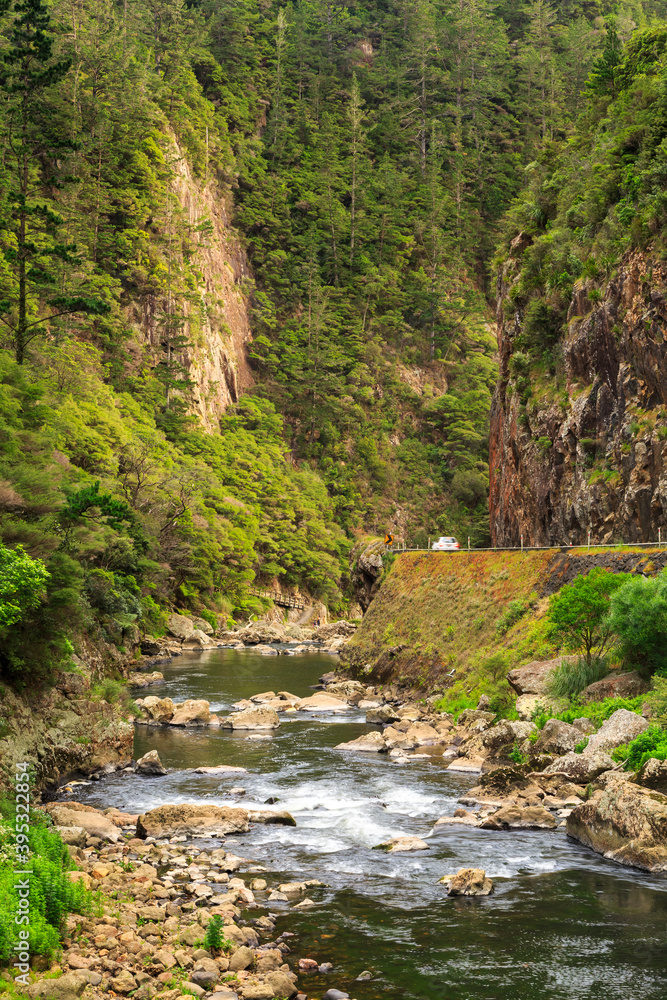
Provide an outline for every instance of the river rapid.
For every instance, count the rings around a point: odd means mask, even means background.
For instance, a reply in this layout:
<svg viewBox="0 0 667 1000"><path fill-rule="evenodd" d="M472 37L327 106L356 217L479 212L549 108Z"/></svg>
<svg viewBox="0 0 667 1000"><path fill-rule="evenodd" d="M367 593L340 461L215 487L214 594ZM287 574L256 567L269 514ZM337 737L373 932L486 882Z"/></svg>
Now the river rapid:
<svg viewBox="0 0 667 1000"><path fill-rule="evenodd" d="M458 797L475 782L471 777L446 772L441 764L418 760L398 765L385 755L340 752L335 746L367 732L363 714L354 709L340 716L281 715L281 727L270 739L256 740L224 729L188 730L137 726L134 758L156 748L169 774L159 778L120 772L96 784L78 786L78 799L94 806L139 813L164 803L198 802L268 808L287 809L296 819L297 827L254 825L250 834L225 839L229 850L269 869L269 884L319 878L328 887L308 889L317 906L287 915L292 903L270 903L272 913L282 914L277 929L296 932L295 954L334 964L332 973L301 976L301 989L317 997L333 986L360 1000L600 1000L664 1000L667 995L667 879L620 868L567 839L563 830L500 832L454 826L432 827L437 817L455 812ZM166 683L154 692L175 701L204 697L215 712L226 713L234 702L265 690L287 690L303 698L322 673L336 667L335 658L318 653L272 657L241 651L219 649L180 657L163 668ZM482 867L495 882L495 893L483 899L448 898L437 879L462 867ZM389 855L371 848L397 835L418 835L429 843L430 851ZM223 776L194 775L188 768L219 764L243 766L249 773ZM367 970L374 978L356 981ZM246 795L230 792L240 786Z"/></svg>

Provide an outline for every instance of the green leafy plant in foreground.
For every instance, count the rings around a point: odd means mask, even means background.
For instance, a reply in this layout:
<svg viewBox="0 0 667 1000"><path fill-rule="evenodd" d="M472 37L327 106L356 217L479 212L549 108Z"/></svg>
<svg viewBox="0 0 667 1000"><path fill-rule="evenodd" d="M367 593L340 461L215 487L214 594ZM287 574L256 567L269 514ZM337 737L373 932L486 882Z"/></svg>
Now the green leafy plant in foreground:
<svg viewBox="0 0 667 1000"><path fill-rule="evenodd" d="M204 939L204 948L210 951L217 951L226 950L231 943L225 938L222 927L222 918L218 915L214 915L208 923Z"/></svg>
<svg viewBox="0 0 667 1000"><path fill-rule="evenodd" d="M627 574L611 572L600 567L596 567L584 576L579 576L571 583L565 585L551 597L547 614L552 638L558 640L564 648L576 653L581 653L589 667L595 657L601 657L614 639L615 630L608 618L611 596L622 587L628 578Z"/></svg>
<svg viewBox="0 0 667 1000"><path fill-rule="evenodd" d="M623 762L626 770L638 771L649 759L653 758L663 761L667 760L667 731L657 724L652 724L647 729L628 744L616 748L611 755L616 762Z"/></svg>
<svg viewBox="0 0 667 1000"><path fill-rule="evenodd" d="M81 881L72 882L67 873L75 868L65 844L46 818L34 811L30 818L29 841L31 851L30 866L33 873L30 879L30 950L33 955L51 956L58 951L66 917L70 913L88 914L94 910L95 897ZM6 800L0 804L2 819L0 826L0 962L9 962L17 937L17 926L14 919L18 909L14 853L13 805Z"/></svg>

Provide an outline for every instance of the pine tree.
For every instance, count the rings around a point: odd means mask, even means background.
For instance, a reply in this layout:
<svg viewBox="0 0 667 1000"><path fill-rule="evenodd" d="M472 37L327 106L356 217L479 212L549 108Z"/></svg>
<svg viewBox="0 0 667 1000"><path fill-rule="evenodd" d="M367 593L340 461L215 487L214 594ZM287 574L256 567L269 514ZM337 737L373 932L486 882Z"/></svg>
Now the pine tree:
<svg viewBox="0 0 667 1000"><path fill-rule="evenodd" d="M57 155L73 145L62 122L54 119L45 103L52 88L63 80L71 65L70 60L53 58L49 10L44 0L15 0L13 7L14 18L9 38L9 47L3 54L0 72L0 86L6 99L1 126L7 150L6 186L4 208L7 237L2 250L6 264L0 306L0 320L9 329L17 363L23 364L28 343L47 330L55 318L83 312L100 314L109 311L106 304L90 295L72 294L66 277L73 275L80 262L76 247L59 236L64 220L44 199L42 193L45 183L56 189L59 183ZM9 1L5 0L4 11L10 9ZM46 163L49 171L44 177Z"/></svg>

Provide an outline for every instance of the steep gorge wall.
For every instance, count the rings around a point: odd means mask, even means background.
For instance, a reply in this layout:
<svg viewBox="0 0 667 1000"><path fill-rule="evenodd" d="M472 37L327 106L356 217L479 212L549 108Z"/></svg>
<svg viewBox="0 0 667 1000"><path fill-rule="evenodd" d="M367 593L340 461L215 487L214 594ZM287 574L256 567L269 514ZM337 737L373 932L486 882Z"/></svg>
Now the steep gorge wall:
<svg viewBox="0 0 667 1000"><path fill-rule="evenodd" d="M492 407L490 445L490 494L491 532L494 545L536 544L576 544L585 540L589 531L594 542L657 540L659 527L667 536L667 265L639 251L626 256L599 301L584 282L576 285L568 311L566 332L562 344L565 386L534 386L531 398L523 405L512 374L511 357L524 320L520 310L507 317L508 294L520 268L520 257L526 242L517 237L498 284L498 338L501 374Z"/></svg>
<svg viewBox="0 0 667 1000"><path fill-rule="evenodd" d="M199 282L190 299L178 298L175 308L183 313L184 323L177 331L184 339L185 346L174 351L192 383L192 409L207 431L216 431L218 419L253 381L247 358L247 348L251 335L247 287L250 277L248 260L231 223L232 202L230 193L223 190L214 179L203 185L195 178L186 157L173 139L173 167L175 175L171 185L174 202L174 216L178 215L178 225L189 227L188 238L194 243L195 255L193 270ZM140 355L143 346L147 344L156 361L161 354L161 345L164 341L164 314L167 306L166 299L152 296L134 304L129 311L129 318L137 332L136 354ZM177 233L173 237L177 267L180 238Z"/></svg>

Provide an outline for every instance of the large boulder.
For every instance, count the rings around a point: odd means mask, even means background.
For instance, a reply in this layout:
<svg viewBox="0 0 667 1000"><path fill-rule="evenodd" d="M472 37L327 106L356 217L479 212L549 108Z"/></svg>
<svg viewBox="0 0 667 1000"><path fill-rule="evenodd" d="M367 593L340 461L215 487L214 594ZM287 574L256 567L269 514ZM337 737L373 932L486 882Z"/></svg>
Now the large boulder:
<svg viewBox="0 0 667 1000"><path fill-rule="evenodd" d="M230 728L236 730L271 730L279 728L280 722L278 715L272 708L264 707L257 707L234 713L220 720L220 725L224 728Z"/></svg>
<svg viewBox="0 0 667 1000"><path fill-rule="evenodd" d="M149 776L162 776L167 774L167 770L162 766L157 750L151 750L136 761L136 771L141 774Z"/></svg>
<svg viewBox="0 0 667 1000"><path fill-rule="evenodd" d="M277 970L260 977L251 976L235 984L235 989L242 1000L277 1000L277 998L292 998L298 991L289 974L281 970Z"/></svg>
<svg viewBox="0 0 667 1000"><path fill-rule="evenodd" d="M86 831L87 836L99 838L106 841L117 842L122 838L122 832L118 827L99 811L89 806L75 802L64 803L60 802L51 802L42 807L50 816L55 826L68 827L79 827Z"/></svg>
<svg viewBox="0 0 667 1000"><path fill-rule="evenodd" d="M439 881L448 885L448 896L487 896L493 891L493 884L491 879L487 878L484 870L468 868L469 869L461 869L454 875L444 877Z"/></svg>
<svg viewBox="0 0 667 1000"><path fill-rule="evenodd" d="M644 787L649 788L667 795L667 761L662 761L651 757L642 767L634 780L638 784Z"/></svg>
<svg viewBox="0 0 667 1000"><path fill-rule="evenodd" d="M405 852L428 850L429 846L426 842L419 838L414 836L399 836L378 844L375 849L384 851L388 853Z"/></svg>
<svg viewBox="0 0 667 1000"><path fill-rule="evenodd" d="M480 825L484 829L506 830L511 829L554 829L558 822L553 814L543 807L538 805L521 808L517 806L509 805L501 808L484 820Z"/></svg>
<svg viewBox="0 0 667 1000"><path fill-rule="evenodd" d="M582 742L585 737L579 729L558 719L550 719L546 723L533 747L535 753L546 753L561 756L574 751L576 746Z"/></svg>
<svg viewBox="0 0 667 1000"><path fill-rule="evenodd" d="M334 622L319 626L313 634L313 638L320 642L328 642L336 638L349 638L355 634L357 626L344 620Z"/></svg>
<svg viewBox="0 0 667 1000"><path fill-rule="evenodd" d="M247 810L231 807L220 807L210 804L176 804L160 806L139 816L137 823L137 836L141 838L152 837L156 839L180 835L201 836L224 836L228 834L247 832L250 826Z"/></svg>
<svg viewBox="0 0 667 1000"><path fill-rule="evenodd" d="M295 707L298 711L323 712L331 712L336 713L348 711L351 708L347 702L327 693L317 693L313 695L296 701Z"/></svg>
<svg viewBox="0 0 667 1000"><path fill-rule="evenodd" d="M648 728L649 722L641 716L625 709L619 709L610 716L596 733L590 737L585 751L586 755L601 752L607 753L619 746L628 743Z"/></svg>
<svg viewBox="0 0 667 1000"><path fill-rule="evenodd" d="M90 974L84 970L76 970L54 979L43 979L27 987L24 995L32 1000L39 998L49 998L49 1000L74 1000L82 995L90 981Z"/></svg>
<svg viewBox="0 0 667 1000"><path fill-rule="evenodd" d="M335 749L338 749L361 752L386 752L389 748L383 736L379 732L375 731L363 735L354 740L337 745Z"/></svg>
<svg viewBox="0 0 667 1000"><path fill-rule="evenodd" d="M395 708L389 705L383 705L366 711L366 722L369 724L385 724L395 722L400 718Z"/></svg>
<svg viewBox="0 0 667 1000"><path fill-rule="evenodd" d="M577 657L558 657L548 661L533 661L521 667L511 670L507 675L507 679L510 685L518 695L547 695L554 670L563 660L567 662L574 662Z"/></svg>
<svg viewBox="0 0 667 1000"><path fill-rule="evenodd" d="M600 751L589 753L587 748L587 753L569 753L555 760L544 769L544 774L563 774L571 781L576 784L585 786L604 772L615 767L614 762L608 754Z"/></svg>
<svg viewBox="0 0 667 1000"><path fill-rule="evenodd" d="M209 636L213 635L215 630L207 620L196 616L192 616L193 627L198 630Z"/></svg>
<svg viewBox="0 0 667 1000"><path fill-rule="evenodd" d="M472 733L481 733L492 726L496 718L496 714L491 712L466 709L458 715L457 725L466 729Z"/></svg>
<svg viewBox="0 0 667 1000"><path fill-rule="evenodd" d="M288 639L283 629L275 625L266 623L254 623L236 634L237 638L246 645L255 645L277 643L285 643Z"/></svg>
<svg viewBox="0 0 667 1000"><path fill-rule="evenodd" d="M569 836L608 858L619 863L653 872L667 872L667 797L659 792L628 782L613 782L605 790L596 792L591 799L574 809L567 820L567 832Z"/></svg>
<svg viewBox="0 0 667 1000"><path fill-rule="evenodd" d="M582 703L602 701L607 698L620 698L631 699L646 693L651 685L636 671L619 674L612 674L587 686L579 695L579 699Z"/></svg>
<svg viewBox="0 0 667 1000"><path fill-rule="evenodd" d="M174 714L175 709L174 702L169 698L159 698L155 696L149 696L137 702L142 714L142 721L147 721L153 724L165 725L170 722Z"/></svg>
<svg viewBox="0 0 667 1000"><path fill-rule="evenodd" d="M197 646L207 648L216 645L216 642L205 632L196 628L183 641L184 646L193 647Z"/></svg>
<svg viewBox="0 0 667 1000"><path fill-rule="evenodd" d="M503 760L517 744L521 746L537 728L532 722L524 721L508 721L504 720L468 740L460 750L467 757L495 760Z"/></svg>
<svg viewBox="0 0 667 1000"><path fill-rule="evenodd" d="M553 715L559 714L567 709L569 704L567 698L556 698L544 695L527 694L518 696L515 703L515 709L520 719L525 720L529 720L533 718L536 712L543 711Z"/></svg>
<svg viewBox="0 0 667 1000"><path fill-rule="evenodd" d="M150 673L142 672L137 672L131 673L128 677L128 684L133 687L138 688L145 688L154 685L160 685L164 683L164 675L159 671L154 671Z"/></svg>
<svg viewBox="0 0 667 1000"><path fill-rule="evenodd" d="M192 619L186 616L173 613L167 618L167 630L169 634L182 641L190 637L195 629Z"/></svg>
<svg viewBox="0 0 667 1000"><path fill-rule="evenodd" d="M177 703L174 707L174 714L170 720L169 724L173 726L207 726L211 719L210 705L208 701L201 699L189 699L182 703Z"/></svg>

